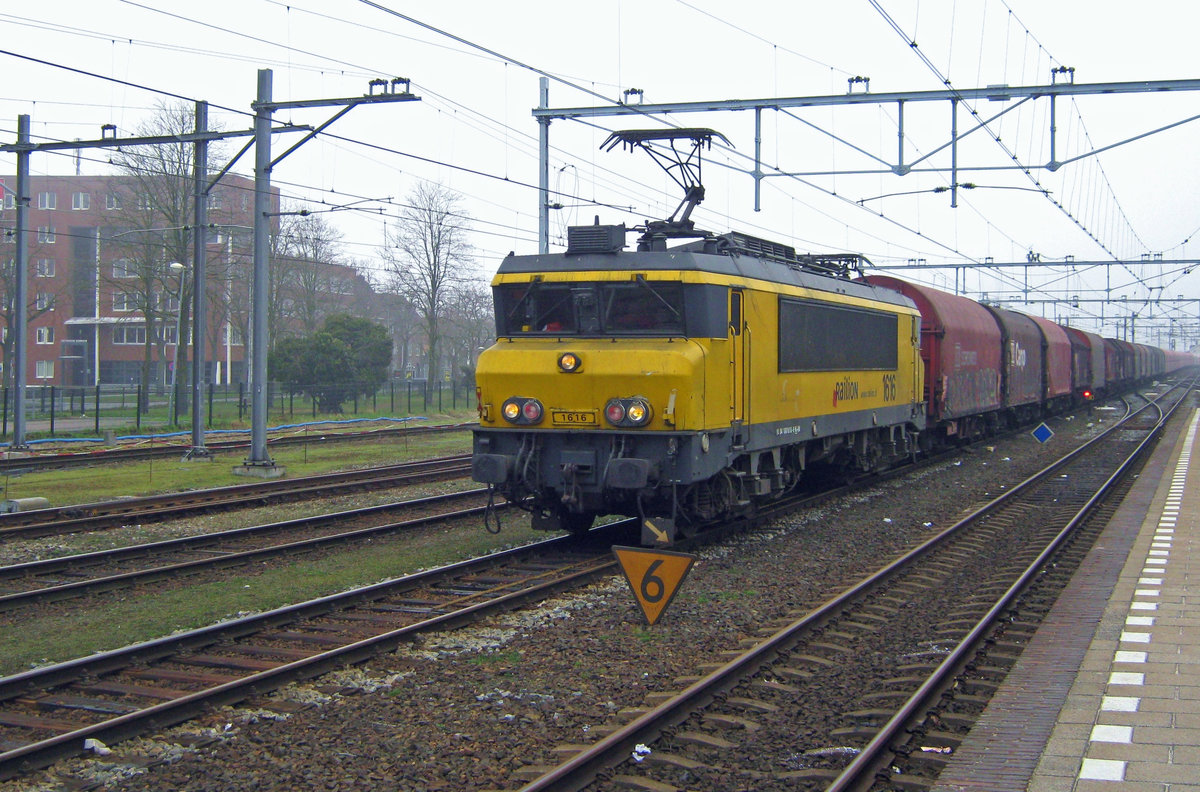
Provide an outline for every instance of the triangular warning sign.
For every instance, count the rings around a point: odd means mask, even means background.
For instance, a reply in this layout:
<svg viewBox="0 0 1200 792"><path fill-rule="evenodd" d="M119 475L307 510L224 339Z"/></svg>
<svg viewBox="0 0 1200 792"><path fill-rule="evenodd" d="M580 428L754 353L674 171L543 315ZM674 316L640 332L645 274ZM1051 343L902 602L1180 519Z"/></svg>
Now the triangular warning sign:
<svg viewBox="0 0 1200 792"><path fill-rule="evenodd" d="M614 546L613 551L649 625L654 625L674 597L697 557L686 553L629 547Z"/></svg>

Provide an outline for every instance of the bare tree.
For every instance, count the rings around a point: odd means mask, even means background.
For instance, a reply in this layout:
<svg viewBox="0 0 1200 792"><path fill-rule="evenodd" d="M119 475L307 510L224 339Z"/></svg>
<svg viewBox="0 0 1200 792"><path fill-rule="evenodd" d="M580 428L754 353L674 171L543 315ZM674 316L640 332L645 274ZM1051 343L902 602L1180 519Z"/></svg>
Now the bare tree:
<svg viewBox="0 0 1200 792"><path fill-rule="evenodd" d="M387 327L394 344L393 351L393 370L406 375L416 368L413 364L414 348L417 344L419 316L408 301L402 296L394 292L373 294L374 307L371 312L381 324Z"/></svg>
<svg viewBox="0 0 1200 792"><path fill-rule="evenodd" d="M495 341L495 323L491 291L487 284L478 280L464 281L452 290L444 330L446 352L456 387L473 388L476 359L480 351Z"/></svg>
<svg viewBox="0 0 1200 792"><path fill-rule="evenodd" d="M453 290L467 275L472 259L472 248L468 241L469 219L460 209L460 194L441 185L421 182L407 197L409 206L402 211L395 226L387 232L383 258L387 261L394 289L408 301L416 311L426 338L427 350L427 376L431 382L439 377L439 347L441 340L441 323Z"/></svg>
<svg viewBox="0 0 1200 792"><path fill-rule="evenodd" d="M126 178L117 183L118 227L110 230L107 248L115 253L116 265L101 274L112 290L114 302L126 310L141 312L146 324L141 378L145 400L152 380L151 372L153 344L159 344L161 360L169 335L161 329L170 316L178 316L176 344L185 343L190 330L188 308L193 285L184 274L190 257L193 210L193 145L182 142L119 148L112 154L111 162ZM184 102L172 105L160 104L156 113L136 128L137 136L179 136L195 131L194 107ZM181 369L175 372L176 382L187 381L186 356L181 356ZM215 146L208 151L214 164L220 156Z"/></svg>
<svg viewBox="0 0 1200 792"><path fill-rule="evenodd" d="M274 261L279 270L277 278L282 297L280 310L287 306L286 316L281 314L279 332L284 334L289 320L293 320L298 331L303 335L311 335L317 331L326 315L339 312L340 305L331 307L327 298L332 293L338 293L343 290L344 274L338 270L342 263L341 240L343 234L322 215L290 213L285 211L280 223L278 248L282 256ZM271 339L277 338L277 333L271 332Z"/></svg>

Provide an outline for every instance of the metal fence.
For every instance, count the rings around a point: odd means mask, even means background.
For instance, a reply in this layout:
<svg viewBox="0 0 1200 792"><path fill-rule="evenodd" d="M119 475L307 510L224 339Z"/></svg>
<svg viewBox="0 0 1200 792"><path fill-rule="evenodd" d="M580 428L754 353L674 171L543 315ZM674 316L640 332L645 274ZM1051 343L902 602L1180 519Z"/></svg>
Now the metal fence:
<svg viewBox="0 0 1200 792"><path fill-rule="evenodd" d="M190 425L190 393L187 385L179 384L178 410L172 410L171 386L151 386L145 394L141 385L80 386L25 386L26 434L42 436L94 432L98 437L105 428L134 428ZM371 396L348 395L338 416L400 416L470 407L472 394L467 386L411 380L390 380ZM251 390L245 383L205 386L207 428L244 426L250 419ZM331 416L319 411L316 401L303 394L290 392L278 383L268 382L268 419L285 421ZM11 439L15 390L0 387L0 441Z"/></svg>

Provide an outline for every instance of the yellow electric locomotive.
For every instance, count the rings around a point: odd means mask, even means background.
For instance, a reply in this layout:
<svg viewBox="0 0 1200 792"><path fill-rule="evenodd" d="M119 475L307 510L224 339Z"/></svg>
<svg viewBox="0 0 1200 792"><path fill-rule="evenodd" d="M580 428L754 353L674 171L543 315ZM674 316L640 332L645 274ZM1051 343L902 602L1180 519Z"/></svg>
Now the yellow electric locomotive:
<svg viewBox="0 0 1200 792"><path fill-rule="evenodd" d="M473 477L501 491L509 501L532 512L535 529L582 531L601 513L641 516L645 544L668 544L716 519L751 510L756 502L786 493L815 465L870 471L912 454L924 422L919 316L912 302L897 292L850 280L857 256L805 257L786 247L740 234L714 235L694 231L686 219L648 223L635 251L625 251L626 227L594 225L569 229L566 253L506 257L493 282L498 341L480 355L476 372L480 427L474 432Z"/></svg>

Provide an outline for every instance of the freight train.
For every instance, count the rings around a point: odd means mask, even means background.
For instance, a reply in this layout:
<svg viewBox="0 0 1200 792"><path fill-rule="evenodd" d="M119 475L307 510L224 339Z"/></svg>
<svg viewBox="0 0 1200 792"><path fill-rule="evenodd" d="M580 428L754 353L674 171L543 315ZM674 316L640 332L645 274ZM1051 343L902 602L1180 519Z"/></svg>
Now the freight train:
<svg viewBox="0 0 1200 792"><path fill-rule="evenodd" d="M640 517L643 543L663 546L788 492L808 477L829 472L848 475L877 471L947 443L970 441L1195 363L1193 356L1115 340L887 276L862 274L866 261L856 254L803 255L784 245L737 233L717 235L695 230L687 216L703 194L691 187L680 219L646 222L634 251L626 251L626 227L600 224L570 228L566 253L505 257L492 283L498 341L479 356L476 373L479 426L473 434L473 476L532 514L533 528L582 532L602 513ZM680 130L655 136L690 134L699 141L704 130Z"/></svg>

